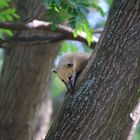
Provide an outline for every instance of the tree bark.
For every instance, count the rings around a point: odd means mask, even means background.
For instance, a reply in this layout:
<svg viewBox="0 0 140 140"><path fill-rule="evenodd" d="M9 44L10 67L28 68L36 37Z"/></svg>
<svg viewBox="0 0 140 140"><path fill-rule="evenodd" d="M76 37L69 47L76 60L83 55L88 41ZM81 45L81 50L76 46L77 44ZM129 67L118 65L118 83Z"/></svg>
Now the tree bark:
<svg viewBox="0 0 140 140"><path fill-rule="evenodd" d="M88 64L86 68L79 79L82 79L76 87L73 93L68 93L65 97L64 102L58 116L54 122L45 140L126 140L128 136L131 129L132 123L130 116L130 114L137 102L140 96L140 0L114 0L109 15L105 29L96 49L92 54Z"/></svg>
<svg viewBox="0 0 140 140"><path fill-rule="evenodd" d="M41 102L45 100L50 101L49 92L50 84L49 86L51 67L55 57L59 48L57 43L32 45L25 43L26 44L15 43L11 43L7 46L15 46L5 50L4 64L1 75L0 84L0 140L21 140L36 139L34 135L39 125L35 121L41 119L40 123L44 119L44 124L45 123L49 123L45 119L36 114L40 111ZM20 0L16 0L12 2L21 17L21 21L29 20L32 18L37 18L42 20L45 9L40 2L40 0L26 0L22 1ZM20 34L27 37L35 33L33 32L25 31ZM51 104L49 104L49 108L46 107L44 111L47 113L48 111L47 109L51 109ZM30 47L24 47L28 45Z"/></svg>

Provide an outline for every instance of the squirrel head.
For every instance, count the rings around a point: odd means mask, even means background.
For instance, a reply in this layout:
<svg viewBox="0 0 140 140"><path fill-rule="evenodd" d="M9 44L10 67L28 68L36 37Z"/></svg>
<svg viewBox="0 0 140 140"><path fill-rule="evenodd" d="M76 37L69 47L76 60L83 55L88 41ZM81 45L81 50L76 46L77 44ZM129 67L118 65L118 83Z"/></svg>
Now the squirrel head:
<svg viewBox="0 0 140 140"><path fill-rule="evenodd" d="M75 81L76 76L76 72L74 68L74 65L72 61L66 61L66 62L60 65L58 65L58 67L51 70L55 73L56 73L61 80L66 86L68 89L69 90L73 89Z"/></svg>

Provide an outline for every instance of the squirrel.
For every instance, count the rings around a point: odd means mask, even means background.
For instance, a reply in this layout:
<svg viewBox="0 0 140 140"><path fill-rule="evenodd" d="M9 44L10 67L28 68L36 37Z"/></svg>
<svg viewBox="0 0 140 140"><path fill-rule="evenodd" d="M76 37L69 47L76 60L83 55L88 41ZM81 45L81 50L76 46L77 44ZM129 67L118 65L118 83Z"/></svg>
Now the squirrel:
<svg viewBox="0 0 140 140"><path fill-rule="evenodd" d="M86 65L89 59L91 53L83 53L76 52L72 53L67 53L62 56L57 66L55 66L57 67L51 70L58 75L58 76L66 86L68 90L73 90L75 83L76 80L79 75L82 71Z"/></svg>

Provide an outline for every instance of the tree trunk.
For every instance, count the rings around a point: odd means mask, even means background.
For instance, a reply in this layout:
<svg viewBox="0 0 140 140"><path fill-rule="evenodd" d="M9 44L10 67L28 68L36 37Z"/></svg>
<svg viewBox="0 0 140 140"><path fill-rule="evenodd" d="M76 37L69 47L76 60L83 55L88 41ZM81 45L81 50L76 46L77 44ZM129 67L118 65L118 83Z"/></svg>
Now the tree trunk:
<svg viewBox="0 0 140 140"><path fill-rule="evenodd" d="M58 45L54 43L50 44L33 44L35 45L24 43L26 44L18 43L11 44L7 44L13 46L13 48L5 50L4 64L1 76L0 83L0 140L21 140L36 139L34 135L39 126L36 122L36 119L42 123L43 119L45 124L49 122L44 119L36 114L40 111L41 102L45 100L46 101L50 102L49 90L50 86L49 84L50 79L51 67L57 52L59 48ZM25 1L18 0L13 1L13 5L17 8L19 13L21 17L21 21L29 20L36 17L39 19L42 18L45 11L45 9L40 2L40 0L23 0ZM34 33L26 32L20 34L23 36L29 36ZM48 111L47 109L51 109L51 104L49 104L49 108L46 107L44 110L46 114Z"/></svg>
<svg viewBox="0 0 140 140"><path fill-rule="evenodd" d="M93 53L85 70L81 75L83 78L82 82L77 86L72 94L68 93L65 98L64 102L58 116L54 122L45 140L126 140L131 129L132 121L130 117L130 113L138 101L140 94L140 0L114 0L110 12L105 29L102 36L96 49Z"/></svg>

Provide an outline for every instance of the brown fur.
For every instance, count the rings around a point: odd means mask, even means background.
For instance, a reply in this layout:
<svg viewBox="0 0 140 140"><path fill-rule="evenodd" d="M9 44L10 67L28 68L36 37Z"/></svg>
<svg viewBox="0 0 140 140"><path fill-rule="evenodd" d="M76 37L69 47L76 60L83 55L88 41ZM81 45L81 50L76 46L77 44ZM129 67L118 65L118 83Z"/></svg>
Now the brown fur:
<svg viewBox="0 0 140 140"><path fill-rule="evenodd" d="M59 62L57 67L55 67L57 68L52 70L56 73L57 73L58 77L65 83L68 89L69 89L73 88L75 81L78 75L84 68L87 63L90 56L90 53L66 53L66 54L62 56Z"/></svg>

